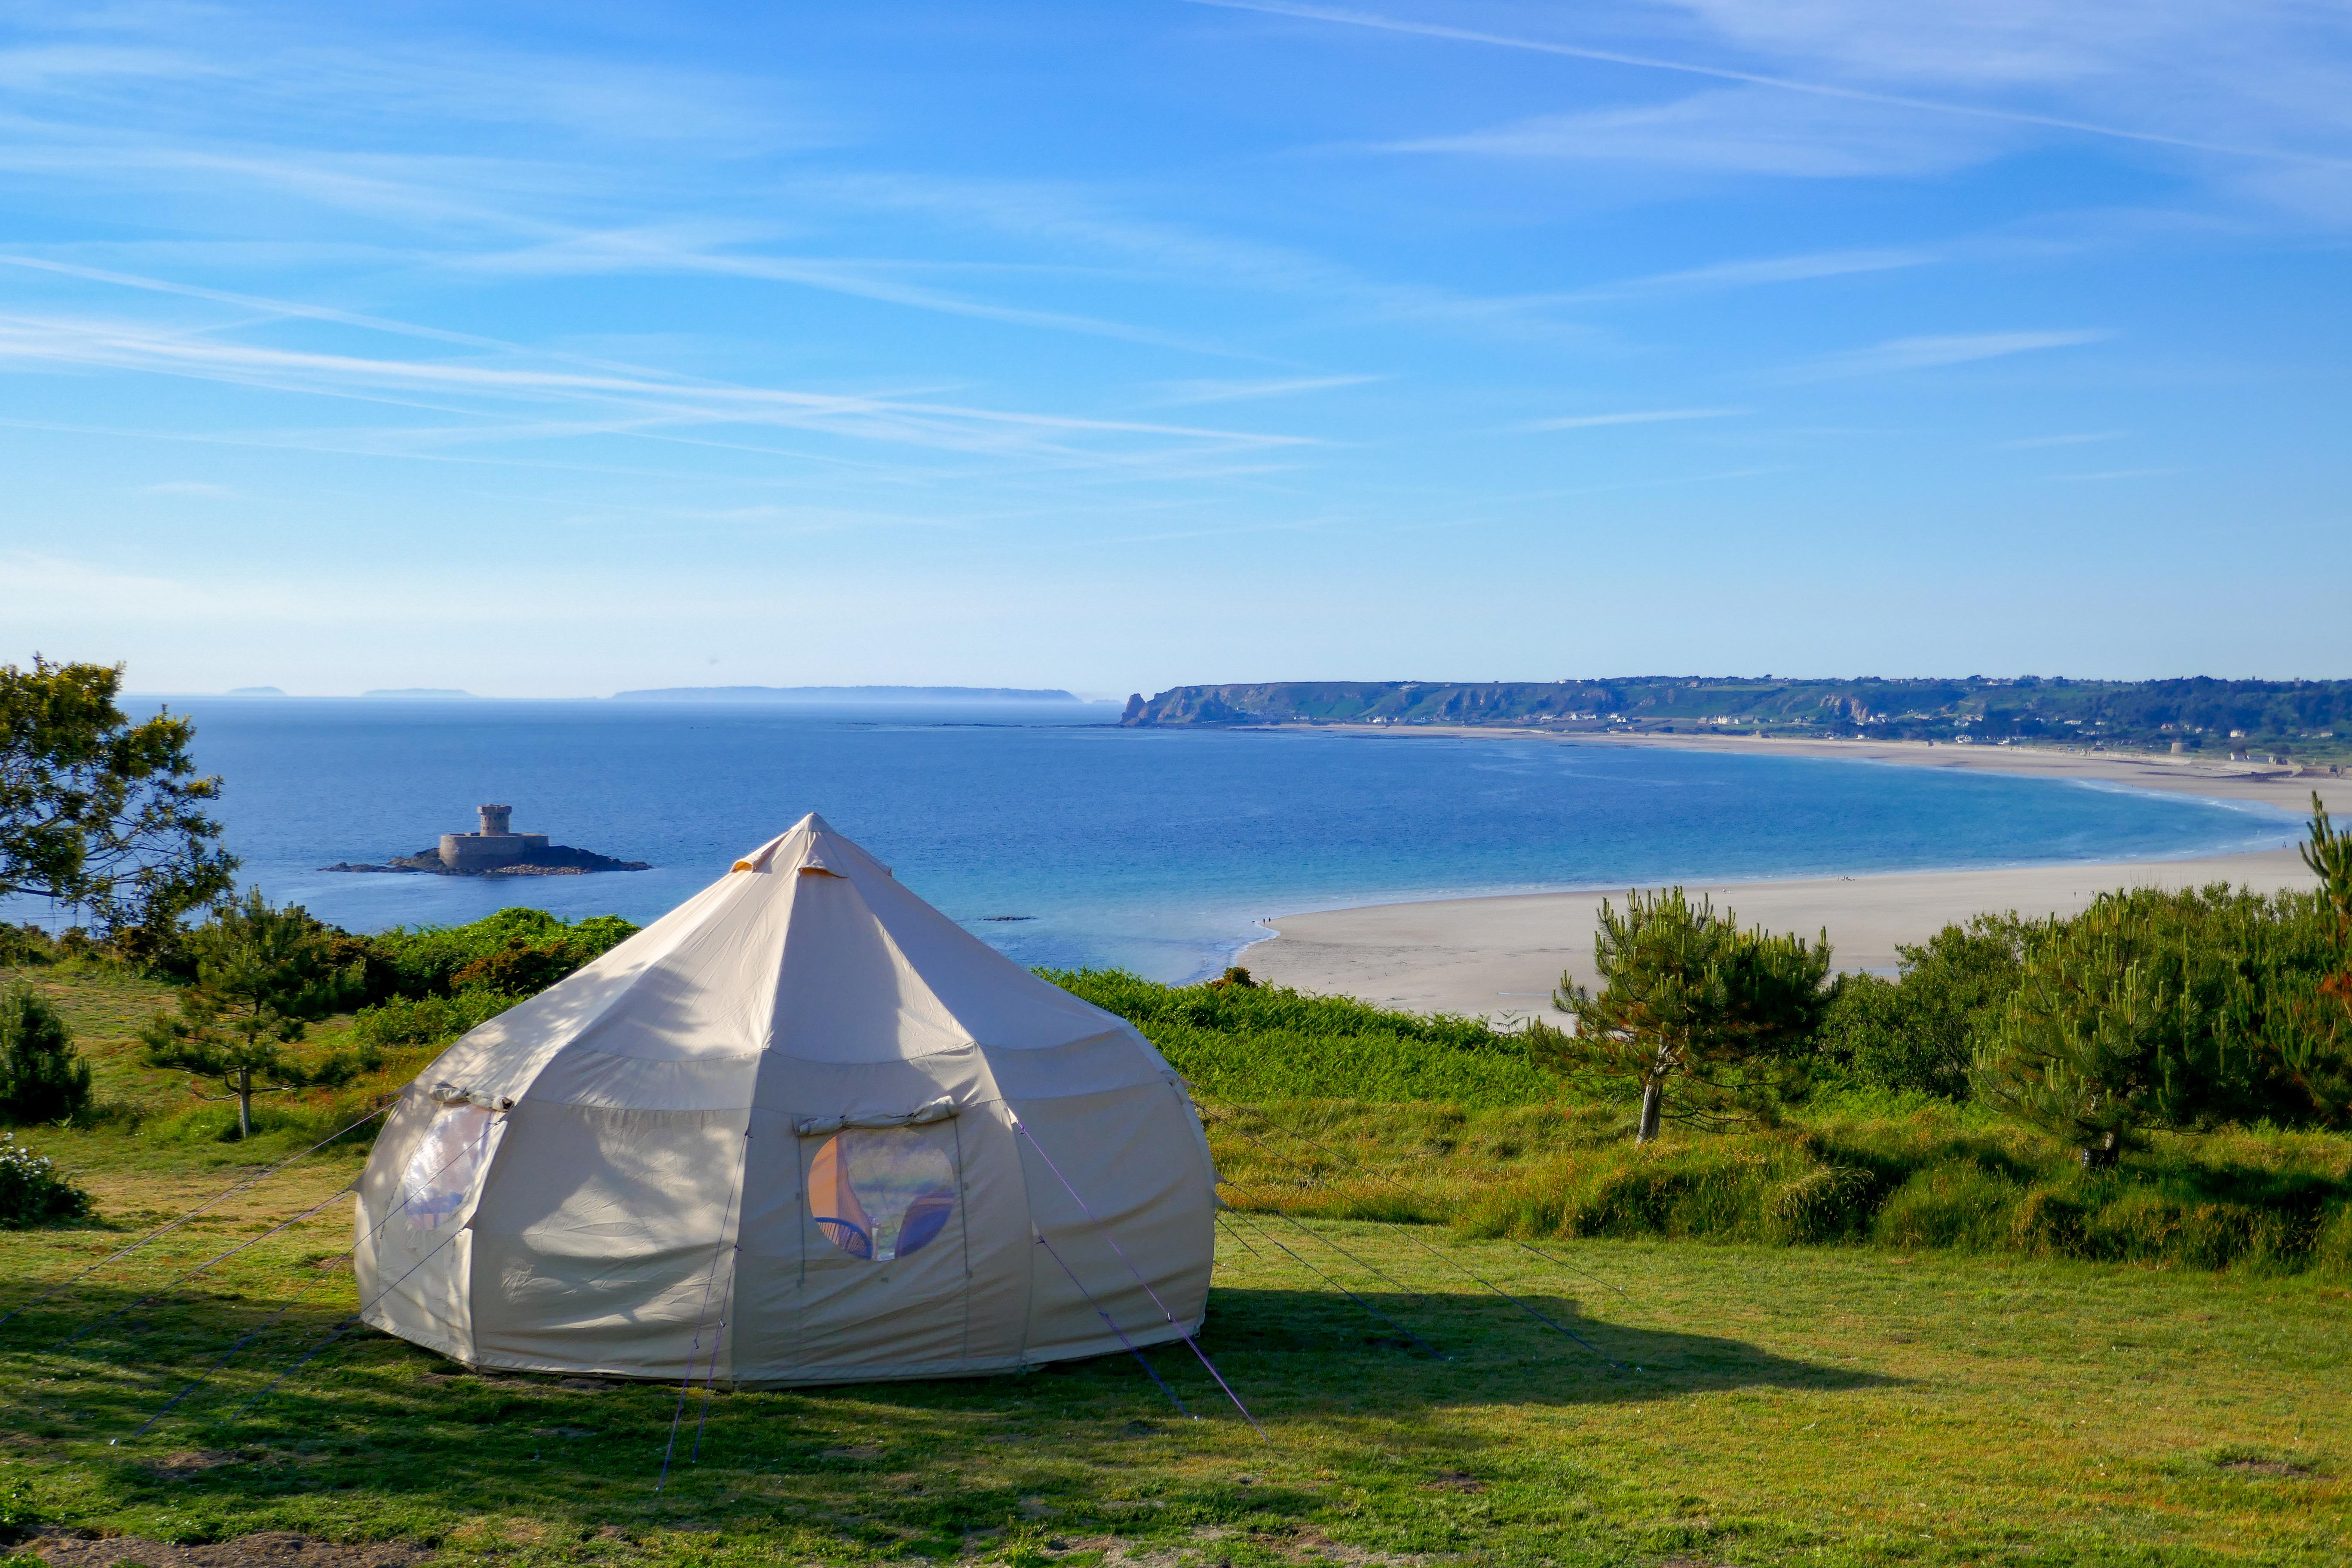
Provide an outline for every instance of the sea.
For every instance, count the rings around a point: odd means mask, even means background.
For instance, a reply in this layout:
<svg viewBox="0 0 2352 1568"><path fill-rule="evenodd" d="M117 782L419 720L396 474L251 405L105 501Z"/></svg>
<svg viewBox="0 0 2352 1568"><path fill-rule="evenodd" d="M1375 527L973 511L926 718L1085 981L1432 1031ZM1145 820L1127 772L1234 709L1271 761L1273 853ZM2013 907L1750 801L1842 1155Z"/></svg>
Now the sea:
<svg viewBox="0 0 2352 1568"><path fill-rule="evenodd" d="M1213 973L1267 932L1269 917L1325 908L1474 894L2206 855L2275 847L2300 837L2299 819L2267 806L2105 784L1787 754L1760 741L1754 754L1570 740L1348 734L1309 730L1121 729L1112 704L854 707L646 702L190 698L167 704L195 721L197 762L225 781L217 813L246 881L352 931L467 921L511 904L648 921L726 872L735 858L813 811L891 866L903 882L1012 958L1032 966L1115 966L1171 983ZM655 868L576 877L477 879L323 872L334 862L381 862L474 827L481 803L510 804L515 829Z"/></svg>

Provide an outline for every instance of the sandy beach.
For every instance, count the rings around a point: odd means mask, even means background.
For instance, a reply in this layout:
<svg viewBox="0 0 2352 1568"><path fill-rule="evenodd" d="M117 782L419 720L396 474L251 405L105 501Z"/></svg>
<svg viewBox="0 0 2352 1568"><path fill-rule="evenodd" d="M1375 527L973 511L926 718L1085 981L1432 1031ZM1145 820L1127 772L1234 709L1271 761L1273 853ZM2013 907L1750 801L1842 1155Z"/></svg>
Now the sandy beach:
<svg viewBox="0 0 2352 1568"><path fill-rule="evenodd" d="M1241 961L1262 979L1311 992L1344 994L1409 1010L1510 1017L1543 1011L1564 970L1590 984L1592 935L1600 900L1621 889L1396 903L1277 917L1267 922L1279 935L1248 949ZM2177 888L2221 880L2266 890L2311 885L2311 876L2293 848L2211 858L2054 866L1692 885L1748 923L1809 933L1826 928L1841 969L1891 972L1898 963L1897 944L1922 941L1944 925L1979 911L2012 910L2030 915L2074 912L2101 892L2127 885ZM2352 778L2274 766L2111 754L1895 742L1847 742L1644 736L1555 741L1559 743L1671 746L1747 752L1764 750L1919 766L1987 769L2028 776L2098 780L2216 798L2255 800L2305 814L2315 788L2337 817L2352 816ZM1483 738L1538 732L1472 729L1441 732ZM1367 731L1402 745L1416 735Z"/></svg>

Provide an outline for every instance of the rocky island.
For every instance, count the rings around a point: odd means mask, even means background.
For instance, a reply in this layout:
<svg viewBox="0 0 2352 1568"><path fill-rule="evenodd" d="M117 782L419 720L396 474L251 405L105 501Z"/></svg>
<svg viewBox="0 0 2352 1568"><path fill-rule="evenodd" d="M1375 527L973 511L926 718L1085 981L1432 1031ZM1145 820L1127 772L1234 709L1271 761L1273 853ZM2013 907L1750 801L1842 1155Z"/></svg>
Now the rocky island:
<svg viewBox="0 0 2352 1568"><path fill-rule="evenodd" d="M520 834L510 831L511 805L487 804L479 807L479 831L442 835L437 846L377 864L338 863L320 869L331 872L416 874L459 876L562 876L650 869L650 862L618 859L572 847L551 845L546 834Z"/></svg>

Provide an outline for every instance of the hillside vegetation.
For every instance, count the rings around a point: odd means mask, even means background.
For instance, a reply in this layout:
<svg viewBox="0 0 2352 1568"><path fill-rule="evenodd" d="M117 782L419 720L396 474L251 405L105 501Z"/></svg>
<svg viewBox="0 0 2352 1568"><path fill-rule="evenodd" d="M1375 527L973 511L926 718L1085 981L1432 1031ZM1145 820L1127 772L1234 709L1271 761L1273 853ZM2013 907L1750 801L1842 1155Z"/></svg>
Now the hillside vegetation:
<svg viewBox="0 0 2352 1568"><path fill-rule="evenodd" d="M1075 992L1131 1018L1188 1079L1202 1106L1228 1202L1239 1209L1326 1217L1444 1223L1470 1237L1654 1238L1948 1248L2211 1268L2245 1265L2352 1276L2352 1135L2234 1126L2207 1133L2156 1131L2108 1169L2086 1170L2066 1142L1967 1102L1874 1088L1825 1060L1815 1101L1780 1124L1729 1133L1673 1131L1647 1148L1631 1143L1635 1104L1575 1097L1529 1061L1522 1039L1464 1019L1431 1019L1232 982L1169 988L1116 973L1058 975Z"/></svg>
<svg viewBox="0 0 2352 1568"><path fill-rule="evenodd" d="M2337 763L2352 757L2352 681L2232 681L2208 678L2126 683L2039 678L1818 680L1762 678L1648 677L1556 682L1312 681L1188 686L1129 699L1122 722L1131 726L1346 723L1537 726L1567 731L1717 732L1769 735L2105 745L2226 757L2236 752Z"/></svg>

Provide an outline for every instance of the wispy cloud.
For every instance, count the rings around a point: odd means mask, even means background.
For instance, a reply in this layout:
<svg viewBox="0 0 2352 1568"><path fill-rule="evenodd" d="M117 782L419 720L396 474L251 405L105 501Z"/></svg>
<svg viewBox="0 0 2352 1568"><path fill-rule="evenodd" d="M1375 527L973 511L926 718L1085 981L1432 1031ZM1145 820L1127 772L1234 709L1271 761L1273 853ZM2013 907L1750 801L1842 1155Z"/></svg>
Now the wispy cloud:
<svg viewBox="0 0 2352 1568"><path fill-rule="evenodd" d="M1828 356L1788 373L1790 380L1811 380L1928 369L2000 358L2025 353L2083 345L2109 339L2114 333L2100 330L2021 331L1911 337L1890 340L1869 347Z"/></svg>
<svg viewBox="0 0 2352 1568"><path fill-rule="evenodd" d="M1284 397L1373 383L1386 378L1370 374L1344 374L1244 381L1181 381L1158 384L1162 393L1155 401L1163 407Z"/></svg>
<svg viewBox="0 0 2352 1568"><path fill-rule="evenodd" d="M2010 449L2029 449L2068 447L2091 444L2121 438L2129 433L2123 431L2056 434L2009 440L2000 445Z"/></svg>
<svg viewBox="0 0 2352 1568"><path fill-rule="evenodd" d="M1385 151L1591 163L1699 173L1830 179L1945 173L1974 163L2006 145L1998 127L1973 127L1962 132L1885 105L1809 99L1744 88L1702 91L1665 102L1575 113L1541 115L1475 131L1390 142Z"/></svg>
<svg viewBox="0 0 2352 1568"><path fill-rule="evenodd" d="M1192 4L1464 43L1469 43L1731 82L1802 95L1915 110L1955 118L2004 122L2244 158L2296 163L2344 163L2347 160L2271 146L2231 143L2004 107L1932 99L1737 68L1415 20L1339 7L1287 3L1284 0L1189 0Z"/></svg>
<svg viewBox="0 0 2352 1568"><path fill-rule="evenodd" d="M1203 353L1252 358L1195 337L1082 315L974 299L907 281L894 264L840 258L737 254L713 250L665 231L581 233L530 248L474 257L460 265L480 273L528 276L671 273L731 277L810 288L915 309L1019 325L1113 338Z"/></svg>
<svg viewBox="0 0 2352 1568"><path fill-rule="evenodd" d="M1906 248L1877 248L1811 253L1719 263L1629 279L1560 296L1563 300L1601 300L1708 292L1880 272L1934 264L1944 258L1935 252Z"/></svg>
<svg viewBox="0 0 2352 1568"><path fill-rule="evenodd" d="M1742 408L1685 408L1678 409L1632 411L1560 417L1530 422L1516 427L1525 431L1555 431L1727 417L1747 414L1748 410Z"/></svg>
<svg viewBox="0 0 2352 1568"><path fill-rule="evenodd" d="M318 395L402 400L410 396L592 406L607 416L600 429L621 433L634 421L664 426L767 426L803 429L836 436L992 455L1026 454L1117 463L1126 459L1118 450L1089 451L1081 443L1173 445L1182 449L1255 449L1312 444L1308 438L1175 424L1003 410L924 399L811 392L665 375L656 372L590 371L529 363L405 359L289 350L116 321L0 315L0 361L159 374Z"/></svg>

